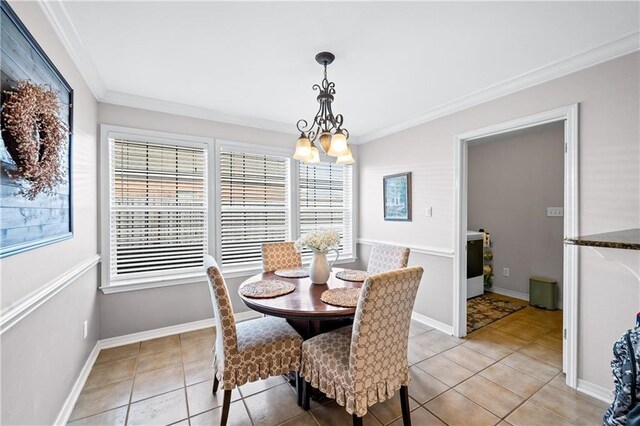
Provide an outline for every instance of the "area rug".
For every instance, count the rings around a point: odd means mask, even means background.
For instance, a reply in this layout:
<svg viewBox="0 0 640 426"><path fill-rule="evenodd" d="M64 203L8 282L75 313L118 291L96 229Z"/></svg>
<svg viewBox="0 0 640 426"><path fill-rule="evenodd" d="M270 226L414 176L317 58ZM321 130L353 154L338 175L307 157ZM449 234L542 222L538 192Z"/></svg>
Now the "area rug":
<svg viewBox="0 0 640 426"><path fill-rule="evenodd" d="M525 307L526 305L486 295L483 295L467 300L467 333L477 330Z"/></svg>

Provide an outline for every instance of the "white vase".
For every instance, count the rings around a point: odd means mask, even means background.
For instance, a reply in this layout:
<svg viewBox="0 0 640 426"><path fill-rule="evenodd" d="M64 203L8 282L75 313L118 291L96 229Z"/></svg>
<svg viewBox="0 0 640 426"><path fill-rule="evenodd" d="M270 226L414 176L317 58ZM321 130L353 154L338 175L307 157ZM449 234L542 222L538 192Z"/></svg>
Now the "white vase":
<svg viewBox="0 0 640 426"><path fill-rule="evenodd" d="M323 251L312 249L313 253L313 257L309 269L309 275L313 284L326 284L330 276L331 269L333 265L339 258L339 251L336 249L332 249L325 251ZM327 251L335 251L336 255L336 259L329 265L327 258Z"/></svg>

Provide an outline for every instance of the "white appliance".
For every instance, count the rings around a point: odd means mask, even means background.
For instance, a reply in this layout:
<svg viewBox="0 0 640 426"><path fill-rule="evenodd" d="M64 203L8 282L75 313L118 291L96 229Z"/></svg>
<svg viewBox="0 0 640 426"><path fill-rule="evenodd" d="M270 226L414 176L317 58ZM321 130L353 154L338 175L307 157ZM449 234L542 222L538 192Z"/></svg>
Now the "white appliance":
<svg viewBox="0 0 640 426"><path fill-rule="evenodd" d="M467 231L467 299L482 295L484 292L483 265L484 267L483 254L483 232Z"/></svg>

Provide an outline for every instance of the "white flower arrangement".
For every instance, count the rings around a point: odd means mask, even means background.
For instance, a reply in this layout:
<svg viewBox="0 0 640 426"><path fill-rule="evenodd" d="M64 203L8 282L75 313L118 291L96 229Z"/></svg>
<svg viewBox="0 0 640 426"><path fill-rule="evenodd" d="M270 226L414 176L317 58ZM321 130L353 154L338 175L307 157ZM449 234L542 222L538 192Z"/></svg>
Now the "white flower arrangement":
<svg viewBox="0 0 640 426"><path fill-rule="evenodd" d="M298 252L301 252L304 247L306 247L320 251L328 251L326 250L337 248L340 241L340 237L337 231L330 229L319 230L306 234L296 241L295 247Z"/></svg>

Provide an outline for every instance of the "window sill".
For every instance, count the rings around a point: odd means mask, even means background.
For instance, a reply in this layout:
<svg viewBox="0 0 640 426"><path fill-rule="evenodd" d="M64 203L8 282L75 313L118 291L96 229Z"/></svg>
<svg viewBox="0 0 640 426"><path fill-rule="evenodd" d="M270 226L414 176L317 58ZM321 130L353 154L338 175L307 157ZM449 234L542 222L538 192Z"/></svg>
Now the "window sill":
<svg viewBox="0 0 640 426"><path fill-rule="evenodd" d="M114 284L98 288L105 294L111 294L142 290L183 285L206 283L206 278L204 272L187 276L182 276L161 280L157 278L153 279L124 282L120 284ZM223 276L226 278L236 278L249 277L262 272L261 268L252 267L239 269L223 270ZM341 265L355 262L358 257L348 257L350 258L339 259L334 265ZM305 262L305 266L309 264Z"/></svg>
<svg viewBox="0 0 640 426"><path fill-rule="evenodd" d="M146 279L131 280L118 282L117 281L109 285L101 286L100 290L105 294L119 293L124 292L141 290L174 286L182 285L206 283L206 277L204 273L196 273L185 275L165 278L165 279L155 277Z"/></svg>

